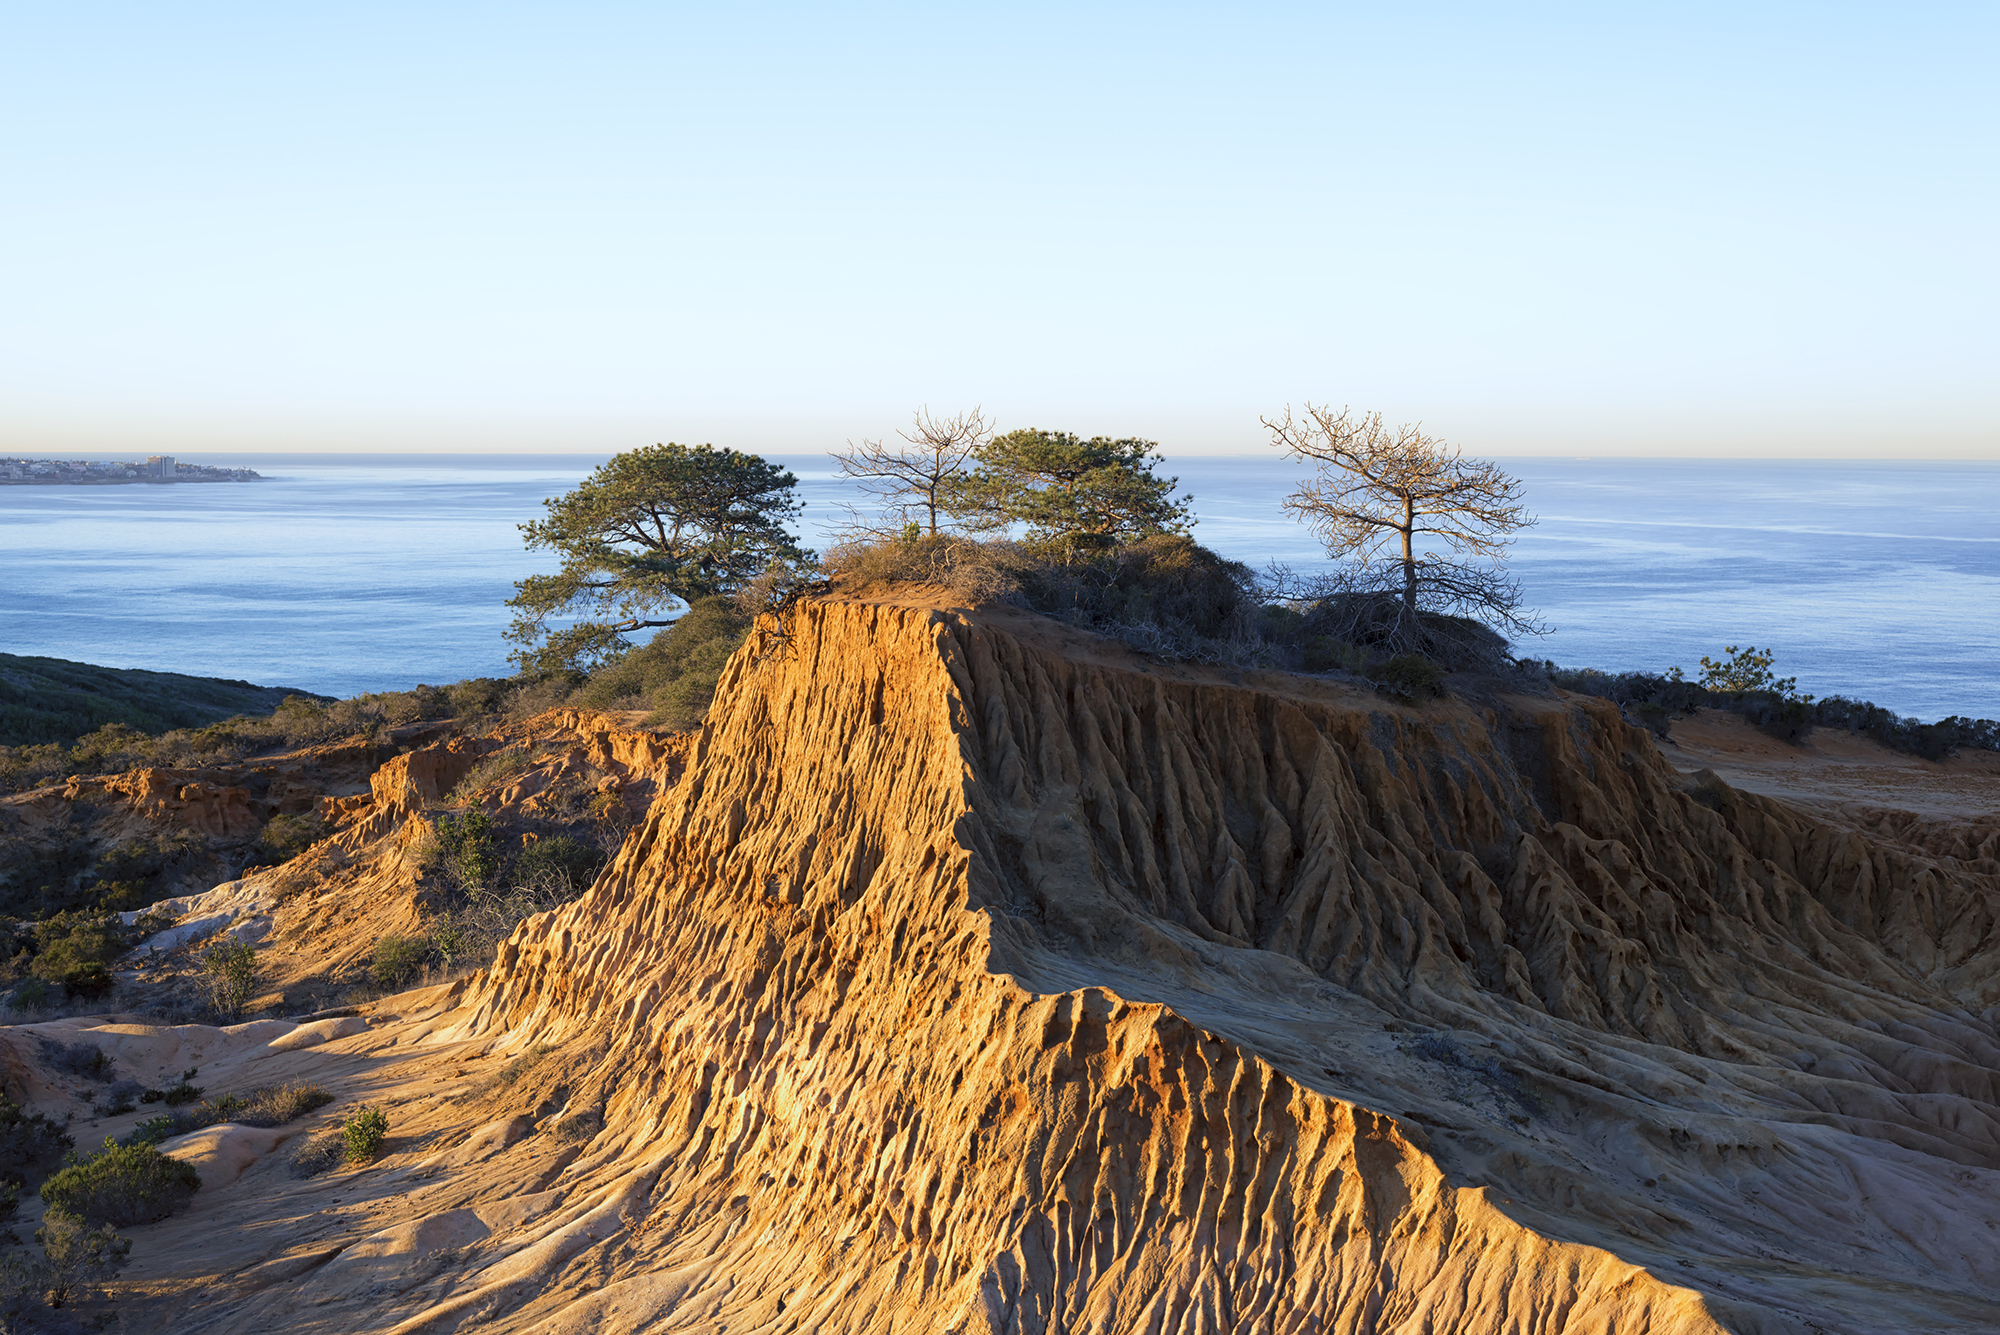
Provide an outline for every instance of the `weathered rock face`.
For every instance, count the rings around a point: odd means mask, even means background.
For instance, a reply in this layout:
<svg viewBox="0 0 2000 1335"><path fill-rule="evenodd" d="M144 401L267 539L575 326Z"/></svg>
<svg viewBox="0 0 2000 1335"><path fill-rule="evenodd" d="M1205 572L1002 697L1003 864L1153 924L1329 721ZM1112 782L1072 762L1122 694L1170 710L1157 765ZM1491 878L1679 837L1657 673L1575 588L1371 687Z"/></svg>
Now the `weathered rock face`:
<svg viewBox="0 0 2000 1335"><path fill-rule="evenodd" d="M737 655L692 753L565 723L564 749L494 794L525 805L572 759L621 763L627 796L659 795L590 895L523 925L485 974L383 1003L366 1032L259 1059L387 1107L402 1148L365 1173L299 1185L256 1167L138 1240L134 1331L961 1332L1811 1332L2000 1330L2000 1194L1991 833L1866 815L1837 821L1672 769L1643 734L1585 701L1509 696L1404 708L1320 679L1163 665L1029 616L829 597ZM348 817L351 843L378 812L419 807L460 772L451 754L410 763ZM395 831L353 850L387 868Z"/></svg>
<svg viewBox="0 0 2000 1335"><path fill-rule="evenodd" d="M1610 709L1540 698L1405 709L1312 679L1157 666L1031 618L832 599L799 611L781 653L737 656L695 754L589 897L524 926L491 971L456 991L430 1037L572 1053L536 1115L604 1127L556 1179L569 1202L464 1275L353 1324L265 1298L242 1317L309 1329L657 1331L1613 1331L1990 1329L2000 1322L1996 1275L1994 870L1981 847L1889 844L1672 768ZM430 1192L431 1211L491 1194L486 1179Z"/></svg>

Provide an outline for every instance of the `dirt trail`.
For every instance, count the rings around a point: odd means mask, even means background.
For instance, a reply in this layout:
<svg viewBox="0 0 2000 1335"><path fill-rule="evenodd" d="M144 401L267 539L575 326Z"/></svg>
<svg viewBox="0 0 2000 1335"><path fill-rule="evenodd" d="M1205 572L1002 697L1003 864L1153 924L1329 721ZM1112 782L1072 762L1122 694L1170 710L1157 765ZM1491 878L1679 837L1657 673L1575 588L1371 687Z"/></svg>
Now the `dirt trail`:
<svg viewBox="0 0 2000 1335"><path fill-rule="evenodd" d="M800 609L783 644L753 639L727 672L709 723L589 896L524 924L485 974L375 1007L366 1031L283 1052L292 1029L238 1038L219 1068L299 1071L388 1108L396 1140L380 1165L299 1183L263 1140L185 1148L238 1173L173 1220L140 1229L121 1300L131 1331L294 1331L1615 1332L1985 1331L2000 1328L1999 863L1974 822L1850 816L1757 794L1710 762L1685 771L1601 701L1524 697L1403 707L1321 679L1157 664L1039 618L896 599L828 598ZM78 1042L194 1042L76 1024ZM395 821L354 813L371 849L396 838Z"/></svg>

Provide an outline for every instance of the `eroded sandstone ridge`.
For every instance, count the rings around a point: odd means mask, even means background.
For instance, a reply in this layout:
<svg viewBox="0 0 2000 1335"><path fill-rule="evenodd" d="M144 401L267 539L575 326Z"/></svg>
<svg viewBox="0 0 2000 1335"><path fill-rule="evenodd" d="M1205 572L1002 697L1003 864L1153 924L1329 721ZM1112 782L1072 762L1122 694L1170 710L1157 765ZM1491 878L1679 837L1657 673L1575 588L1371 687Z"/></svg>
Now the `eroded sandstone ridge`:
<svg viewBox="0 0 2000 1335"><path fill-rule="evenodd" d="M1413 709L1319 679L1159 664L1031 616L838 596L811 603L737 654L693 752L587 897L523 925L490 970L371 1017L372 1029L268 1062L316 1062L387 1103L404 1138L378 1170L301 1185L254 1167L138 1237L233 1220L224 1247L137 1271L155 1330L682 1332L1616 1332L1993 1330L2000 1327L1995 823L1876 833L1674 768L1611 708L1569 697L1462 696ZM325 1192L371 1200L366 1235L329 1224ZM469 1067L513 1059L518 1077L467 1085Z"/></svg>

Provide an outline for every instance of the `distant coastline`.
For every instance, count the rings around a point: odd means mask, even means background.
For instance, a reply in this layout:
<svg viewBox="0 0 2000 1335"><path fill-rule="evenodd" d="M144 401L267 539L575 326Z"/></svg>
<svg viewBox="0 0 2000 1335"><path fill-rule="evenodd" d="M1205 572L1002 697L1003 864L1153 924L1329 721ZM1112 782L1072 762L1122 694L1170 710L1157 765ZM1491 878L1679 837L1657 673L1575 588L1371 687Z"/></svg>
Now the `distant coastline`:
<svg viewBox="0 0 2000 1335"><path fill-rule="evenodd" d="M152 456L142 462L118 462L8 458L0 459L0 485L113 485L137 483L199 483L238 482L266 480L249 468L223 468L179 462L171 456Z"/></svg>

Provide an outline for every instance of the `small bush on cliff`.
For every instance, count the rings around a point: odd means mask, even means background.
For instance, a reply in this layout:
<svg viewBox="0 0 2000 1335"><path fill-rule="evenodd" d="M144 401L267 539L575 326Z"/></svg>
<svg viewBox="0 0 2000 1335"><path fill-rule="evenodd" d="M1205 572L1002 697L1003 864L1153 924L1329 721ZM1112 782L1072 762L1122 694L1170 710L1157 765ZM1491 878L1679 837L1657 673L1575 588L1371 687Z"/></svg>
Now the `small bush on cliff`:
<svg viewBox="0 0 2000 1335"><path fill-rule="evenodd" d="M371 973L377 984L385 988L398 988L406 984L424 964L429 952L428 944L421 938L391 933L379 939L372 955Z"/></svg>
<svg viewBox="0 0 2000 1335"><path fill-rule="evenodd" d="M122 1145L107 1136L101 1153L61 1170L44 1183L39 1194L50 1207L92 1223L108 1223L118 1227L149 1223L166 1217L186 1205L201 1184L193 1166L162 1154L151 1144Z"/></svg>
<svg viewBox="0 0 2000 1335"><path fill-rule="evenodd" d="M448 910L430 915L425 922L425 941L431 954L435 955L443 969L449 972L456 966L462 964L477 951L478 943L475 935L460 918L461 914Z"/></svg>
<svg viewBox="0 0 2000 1335"><path fill-rule="evenodd" d="M1395 595L1378 592L1326 591L1325 583L1316 577L1301 578L1281 567L1272 571L1270 592L1287 600L1300 616L1299 635L1341 645L1364 661L1341 664L1346 671L1366 672L1369 666L1414 651L1451 671L1498 672L1506 667L1508 642L1501 634L1473 619L1424 610L1410 614ZM1420 641L1421 652L1399 647Z"/></svg>
<svg viewBox="0 0 2000 1335"><path fill-rule="evenodd" d="M1401 698L1418 702L1440 693L1446 673L1442 666L1419 654L1407 653L1391 657L1380 669L1378 680L1386 691Z"/></svg>
<svg viewBox="0 0 2000 1335"><path fill-rule="evenodd" d="M596 847L572 836L559 834L540 839L528 846L516 860L513 871L515 879L523 884L556 883L568 898L588 888L605 861L605 854Z"/></svg>
<svg viewBox="0 0 2000 1335"><path fill-rule="evenodd" d="M862 539L835 547L826 555L823 568L858 588L902 582L943 588L969 605L1020 601L1020 569L1027 557L1017 544L1002 541L984 542L954 533Z"/></svg>
<svg viewBox="0 0 2000 1335"><path fill-rule="evenodd" d="M378 1158L385 1148L389 1127L387 1116L378 1109L363 1107L344 1121L342 1130L347 1163L364 1164Z"/></svg>
<svg viewBox="0 0 2000 1335"><path fill-rule="evenodd" d="M482 889L470 893L464 902L432 917L430 927L432 948L448 968L490 960L499 944L527 917L559 907L589 889L592 873L577 878L564 868L533 868L530 875L523 877L518 862L510 884L502 888ZM441 931L456 933L458 938L449 961L435 944Z"/></svg>
<svg viewBox="0 0 2000 1335"><path fill-rule="evenodd" d="M499 854L494 824L491 817L482 808L474 807L460 815L444 814L437 817L432 827L438 858L458 885L468 888L487 886L499 871Z"/></svg>
<svg viewBox="0 0 2000 1335"><path fill-rule="evenodd" d="M512 776L525 770L533 763L533 757L527 748L517 746L508 748L488 756L475 765L455 786L446 799L448 805L457 806L471 804L483 790L497 786Z"/></svg>
<svg viewBox="0 0 2000 1335"><path fill-rule="evenodd" d="M202 969L212 1005L219 1015L232 1019L240 1015L255 992L259 975L254 948L242 941L228 940L211 947L202 955Z"/></svg>

